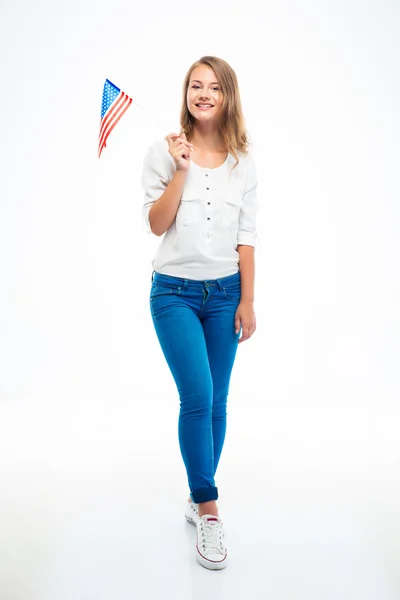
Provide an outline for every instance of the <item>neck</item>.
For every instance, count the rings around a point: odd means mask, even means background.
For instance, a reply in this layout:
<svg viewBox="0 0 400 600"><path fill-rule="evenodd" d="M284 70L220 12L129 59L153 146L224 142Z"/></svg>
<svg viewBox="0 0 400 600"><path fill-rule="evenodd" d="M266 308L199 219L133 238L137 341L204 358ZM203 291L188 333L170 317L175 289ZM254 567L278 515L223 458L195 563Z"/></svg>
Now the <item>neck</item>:
<svg viewBox="0 0 400 600"><path fill-rule="evenodd" d="M226 151L225 143L219 130L214 123L196 123L192 131L190 141L199 151L209 151L222 152Z"/></svg>

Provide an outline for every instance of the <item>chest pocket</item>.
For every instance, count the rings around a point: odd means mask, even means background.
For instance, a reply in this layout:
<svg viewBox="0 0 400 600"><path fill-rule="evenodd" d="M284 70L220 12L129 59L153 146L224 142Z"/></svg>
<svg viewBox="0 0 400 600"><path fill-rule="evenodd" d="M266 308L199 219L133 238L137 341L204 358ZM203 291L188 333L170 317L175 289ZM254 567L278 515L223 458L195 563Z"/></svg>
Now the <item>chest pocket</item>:
<svg viewBox="0 0 400 600"><path fill-rule="evenodd" d="M177 224L186 226L197 222L199 218L199 212L201 200L199 186L192 181L185 181L185 186L183 190L181 200L176 215Z"/></svg>
<svg viewBox="0 0 400 600"><path fill-rule="evenodd" d="M224 211L224 225L231 229L236 229L238 226L240 210L243 205L243 199L245 183L244 179L240 178L228 182L225 193L224 203L223 207Z"/></svg>

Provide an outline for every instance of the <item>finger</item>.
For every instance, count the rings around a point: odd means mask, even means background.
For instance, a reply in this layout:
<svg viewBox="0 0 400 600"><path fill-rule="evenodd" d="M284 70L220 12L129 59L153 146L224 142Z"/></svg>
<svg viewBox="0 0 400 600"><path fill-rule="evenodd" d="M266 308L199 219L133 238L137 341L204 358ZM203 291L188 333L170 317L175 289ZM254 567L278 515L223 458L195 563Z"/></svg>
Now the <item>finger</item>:
<svg viewBox="0 0 400 600"><path fill-rule="evenodd" d="M187 141L185 134L169 133L165 138L170 146L179 140L181 142L187 145L188 148L194 149L193 144L192 143Z"/></svg>
<svg viewBox="0 0 400 600"><path fill-rule="evenodd" d="M241 337L239 341L241 341L239 342L245 341L250 337L250 333L249 328L248 326L243 326L242 324L242 332L243 332Z"/></svg>
<svg viewBox="0 0 400 600"><path fill-rule="evenodd" d="M184 147L186 149L191 149L193 148L190 143L186 142L184 142L181 140L176 140L176 142L175 143L178 148L180 147Z"/></svg>
<svg viewBox="0 0 400 600"><path fill-rule="evenodd" d="M187 140L186 135L185 133L181 133L180 137L182 141L188 145L189 148L190 146L193 150L193 145Z"/></svg>
<svg viewBox="0 0 400 600"><path fill-rule="evenodd" d="M187 146L183 144L179 144L176 148L176 152L177 151L182 155L180 156L184 155L185 157L189 156L190 153L188 153L188 148Z"/></svg>
<svg viewBox="0 0 400 600"><path fill-rule="evenodd" d="M192 144L186 140L183 140L179 134L175 133L171 133L171 134L166 135L164 139L168 142L170 148L175 142L179 141L188 145L188 146L192 146Z"/></svg>
<svg viewBox="0 0 400 600"><path fill-rule="evenodd" d="M171 144L169 148L169 152L171 153L171 150L175 148L179 150L183 148L187 152L188 150L190 155L190 151L194 151L194 148L187 142L182 141L184 140L177 139L176 141Z"/></svg>
<svg viewBox="0 0 400 600"><path fill-rule="evenodd" d="M185 140L182 140L180 137L179 141L183 143L187 148L193 151L194 149L194 148L193 144L190 144L192 143ZM178 141L177 139L176 141Z"/></svg>
<svg viewBox="0 0 400 600"><path fill-rule="evenodd" d="M169 146L171 146L171 145L179 135L175 133L171 133L171 134L166 135L164 139L168 142Z"/></svg>
<svg viewBox="0 0 400 600"><path fill-rule="evenodd" d="M176 145L174 144L169 147L168 152L173 156L175 156L178 152L182 157L182 154L186 155L188 154L188 150L187 146L183 144L180 144Z"/></svg>
<svg viewBox="0 0 400 600"><path fill-rule="evenodd" d="M255 331L255 329L254 328L250 328L248 334L248 338L252 337Z"/></svg>
<svg viewBox="0 0 400 600"><path fill-rule="evenodd" d="M238 334L240 330L240 318L241 317L237 316L235 318L235 333Z"/></svg>

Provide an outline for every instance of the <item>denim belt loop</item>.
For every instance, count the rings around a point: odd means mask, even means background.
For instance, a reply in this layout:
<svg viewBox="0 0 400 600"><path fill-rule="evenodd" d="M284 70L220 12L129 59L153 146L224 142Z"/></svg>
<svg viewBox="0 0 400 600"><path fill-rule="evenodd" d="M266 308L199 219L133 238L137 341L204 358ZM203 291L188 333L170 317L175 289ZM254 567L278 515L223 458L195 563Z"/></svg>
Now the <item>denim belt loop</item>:
<svg viewBox="0 0 400 600"><path fill-rule="evenodd" d="M151 277L151 282L153 282L154 278L154 276L155 270L153 270Z"/></svg>
<svg viewBox="0 0 400 600"><path fill-rule="evenodd" d="M183 290L186 290L188 287L189 280L186 278L185 278L183 283L182 286Z"/></svg>

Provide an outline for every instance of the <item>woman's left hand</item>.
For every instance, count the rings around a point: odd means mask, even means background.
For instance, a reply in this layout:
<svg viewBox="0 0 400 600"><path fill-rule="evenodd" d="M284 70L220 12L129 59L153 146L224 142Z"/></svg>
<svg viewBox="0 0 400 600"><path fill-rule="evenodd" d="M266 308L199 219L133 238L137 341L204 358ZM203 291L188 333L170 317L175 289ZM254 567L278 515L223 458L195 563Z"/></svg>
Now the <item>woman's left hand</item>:
<svg viewBox="0 0 400 600"><path fill-rule="evenodd" d="M253 307L253 302L247 302L243 301L245 302L240 302L236 312L235 319L235 329L236 335L240 330L240 324L242 327L242 335L237 343L240 343L249 339L256 329L256 319Z"/></svg>

